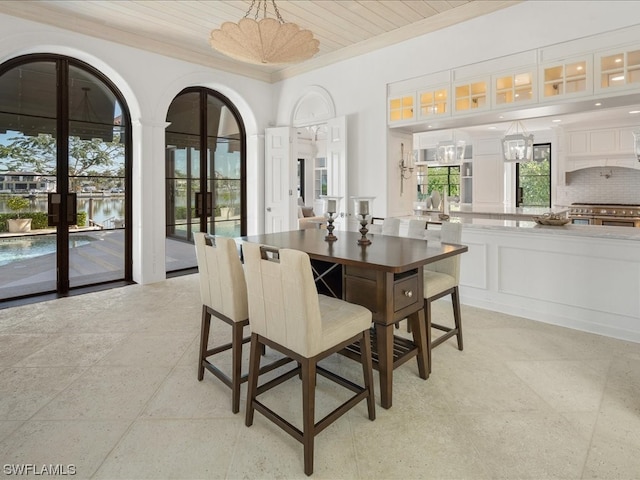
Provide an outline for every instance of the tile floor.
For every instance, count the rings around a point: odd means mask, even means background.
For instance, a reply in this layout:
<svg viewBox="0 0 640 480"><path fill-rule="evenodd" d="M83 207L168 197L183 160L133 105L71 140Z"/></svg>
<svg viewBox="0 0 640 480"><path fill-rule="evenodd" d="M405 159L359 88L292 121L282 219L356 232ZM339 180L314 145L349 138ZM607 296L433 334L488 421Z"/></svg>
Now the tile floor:
<svg viewBox="0 0 640 480"><path fill-rule="evenodd" d="M136 285L0 311L0 476L9 478L11 466L25 464L41 470L43 465L74 465L76 478L115 479L278 479L303 478L302 446L257 413L251 429L244 426L244 402L238 415L230 413L230 391L209 373L201 383L196 378L200 312L197 274L146 286ZM395 370L393 408L385 410L378 405L376 421L368 421L363 402L317 437L314 478L336 479L640 479L640 345L561 328L480 309L464 307L465 351L458 352L452 340L433 351L433 373L428 381L419 379L414 361ZM264 400L293 416L300 413L299 382L293 378ZM343 392L319 376L318 415L329 411ZM358 380L360 371L353 361L336 355L329 365ZM451 317L447 301L434 304L434 317ZM214 334L226 337L230 327L214 321ZM19 478L44 478L32 472Z"/></svg>

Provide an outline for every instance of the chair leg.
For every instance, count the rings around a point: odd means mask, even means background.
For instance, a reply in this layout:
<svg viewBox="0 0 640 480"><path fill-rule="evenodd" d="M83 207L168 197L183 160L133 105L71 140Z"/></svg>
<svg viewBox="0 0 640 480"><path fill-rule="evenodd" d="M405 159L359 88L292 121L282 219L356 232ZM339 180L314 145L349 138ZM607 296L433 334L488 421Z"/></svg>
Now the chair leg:
<svg viewBox="0 0 640 480"><path fill-rule="evenodd" d="M361 361L363 369L364 384L369 394L367 399L368 415L370 420L375 420L375 404L373 374L371 350L370 337L369 330L365 330L363 334L361 342Z"/></svg>
<svg viewBox="0 0 640 480"><path fill-rule="evenodd" d="M231 374L232 386L232 413L239 413L241 379L242 373L242 358L243 332L244 324L240 322L236 322L232 324L232 370Z"/></svg>
<svg viewBox="0 0 640 480"><path fill-rule="evenodd" d="M247 400L245 421L245 425L248 427L252 425L254 416L254 408L253 403L256 397L260 363L260 343L258 335L252 332L251 339L249 370L247 396Z"/></svg>
<svg viewBox="0 0 640 480"><path fill-rule="evenodd" d="M431 302L426 299L424 301L424 306L426 329L426 343L429 375L432 370L432 337Z"/></svg>
<svg viewBox="0 0 640 480"><path fill-rule="evenodd" d="M458 288L456 285L452 293L452 300L454 317L455 327L458 330L456 335L457 339L458 348L461 352L463 349L463 343L461 323L461 317L459 295Z"/></svg>
<svg viewBox="0 0 640 480"><path fill-rule="evenodd" d="M305 474L309 476L313 473L314 453L315 425L315 398L316 376L316 362L315 358L311 359L305 358L302 363L303 413L303 437L304 459L304 468Z"/></svg>
<svg viewBox="0 0 640 480"><path fill-rule="evenodd" d="M206 306L204 304L202 307L201 336L200 343L199 361L198 366L198 380L201 381L203 380L204 372L204 367L203 363L205 359L208 346L209 335L211 319L211 315L208 311Z"/></svg>

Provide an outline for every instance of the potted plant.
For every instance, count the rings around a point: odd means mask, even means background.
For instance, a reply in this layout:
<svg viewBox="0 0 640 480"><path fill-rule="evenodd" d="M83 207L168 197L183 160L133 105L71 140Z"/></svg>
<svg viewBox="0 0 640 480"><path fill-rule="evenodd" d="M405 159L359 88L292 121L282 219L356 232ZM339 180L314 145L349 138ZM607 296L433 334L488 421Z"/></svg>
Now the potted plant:
<svg viewBox="0 0 640 480"><path fill-rule="evenodd" d="M20 212L30 207L30 203L28 199L18 196L12 196L7 202L8 208L16 212L18 218L12 219L8 219L8 228L10 233L14 233L29 232L31 229L31 218L20 218Z"/></svg>

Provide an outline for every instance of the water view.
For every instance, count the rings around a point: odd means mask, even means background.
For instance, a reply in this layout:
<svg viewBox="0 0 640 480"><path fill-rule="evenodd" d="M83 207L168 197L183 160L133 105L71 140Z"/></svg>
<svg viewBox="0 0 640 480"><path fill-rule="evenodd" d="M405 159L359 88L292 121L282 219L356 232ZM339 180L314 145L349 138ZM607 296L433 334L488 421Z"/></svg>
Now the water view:
<svg viewBox="0 0 640 480"><path fill-rule="evenodd" d="M87 219L92 219L95 223L102 224L112 222L116 220L124 219L125 211L124 195L111 196L105 197L100 194L96 194L90 197L77 197L77 206L78 212L83 211L87 213ZM30 204L29 211L47 211L47 196L38 196L35 198L30 198ZM0 199L0 213L11 213L11 211L7 206L8 196L2 196Z"/></svg>

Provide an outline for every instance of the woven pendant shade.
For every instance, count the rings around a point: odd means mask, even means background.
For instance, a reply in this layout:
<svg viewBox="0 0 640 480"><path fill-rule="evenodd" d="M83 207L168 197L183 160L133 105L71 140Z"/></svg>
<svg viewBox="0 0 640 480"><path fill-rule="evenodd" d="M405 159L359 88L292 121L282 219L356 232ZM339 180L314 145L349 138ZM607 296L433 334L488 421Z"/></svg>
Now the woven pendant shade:
<svg viewBox="0 0 640 480"><path fill-rule="evenodd" d="M267 18L256 20L245 17L237 23L227 22L223 23L220 28L211 32L210 44L216 50L234 59L253 64L283 64L302 61L311 57L319 51L319 41L313 38L312 32L308 30L302 30L297 24L285 22L281 19Z"/></svg>

